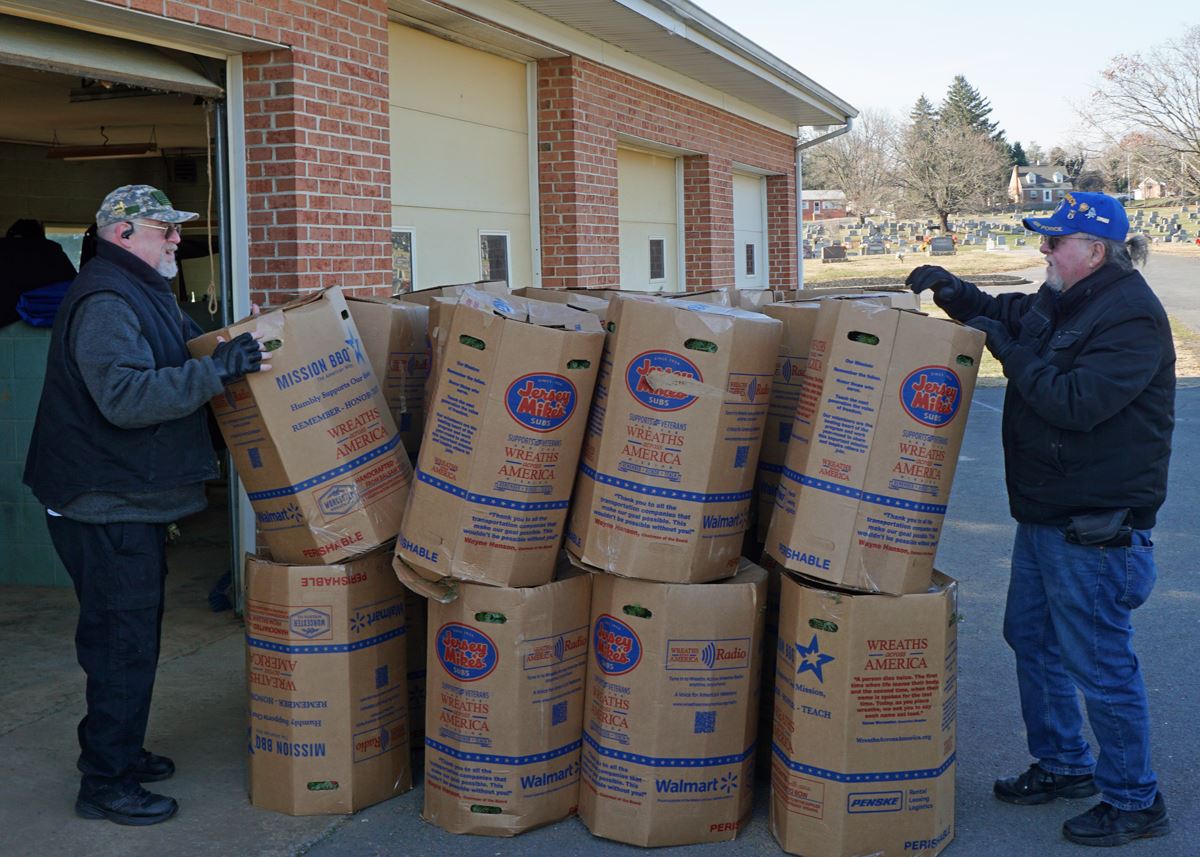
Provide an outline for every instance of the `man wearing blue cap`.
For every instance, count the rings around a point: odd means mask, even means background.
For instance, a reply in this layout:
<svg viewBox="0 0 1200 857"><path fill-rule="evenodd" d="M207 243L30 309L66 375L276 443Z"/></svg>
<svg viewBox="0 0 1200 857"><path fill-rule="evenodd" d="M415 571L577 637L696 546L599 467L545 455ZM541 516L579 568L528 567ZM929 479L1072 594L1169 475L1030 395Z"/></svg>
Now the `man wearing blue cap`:
<svg viewBox="0 0 1200 857"><path fill-rule="evenodd" d="M1107 846L1165 834L1170 829L1165 804L1151 766L1147 696L1132 642L1131 613L1147 599L1156 577L1150 533L1165 497L1174 418L1175 356L1167 315L1135 265L1144 262L1148 249L1143 235L1127 238L1128 220L1121 203L1103 193L1070 193L1049 217L1024 219L1024 227L1040 234L1047 265L1045 284L1035 293L990 296L938 266L918 266L906 280L913 292L932 291L935 302L953 318L986 332L988 349L1001 363L1007 380L1002 429L1010 510L1017 523L1003 634L1016 656L1021 705L1033 764L1021 775L996 781L993 793L1005 802L1026 805L1101 794L1101 803L1064 823L1063 834L1074 843ZM1096 757L1083 736L1076 689L1083 691L1088 718L1100 747Z"/></svg>
<svg viewBox="0 0 1200 857"><path fill-rule="evenodd" d="M77 658L87 677L87 711L79 726L81 784L75 808L80 817L146 826L170 819L178 809L175 799L147 791L140 783L164 780L175 774L174 762L143 747L157 665L164 603L166 525L206 507L204 482L218 475L203 405L244 374L267 369L260 343L249 333L220 344L210 357L191 358L185 343L202 331L179 307L168 281L176 275L180 224L199 215L175 209L164 193L145 184L114 189L97 210L97 255L83 266L57 312L49 348L44 385L27 457L24 481L47 508L50 537L74 584L80 608L76 634Z"/></svg>

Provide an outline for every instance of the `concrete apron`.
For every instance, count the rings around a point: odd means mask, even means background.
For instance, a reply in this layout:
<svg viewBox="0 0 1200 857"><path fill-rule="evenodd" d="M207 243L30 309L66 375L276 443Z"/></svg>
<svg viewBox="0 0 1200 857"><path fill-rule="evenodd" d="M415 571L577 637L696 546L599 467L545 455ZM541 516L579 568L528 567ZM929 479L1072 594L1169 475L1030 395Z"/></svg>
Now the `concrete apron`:
<svg viewBox="0 0 1200 857"><path fill-rule="evenodd" d="M224 509L216 508L183 522L183 539L169 550L168 599L160 661L146 746L175 760L178 771L172 779L149 787L180 800L179 815L165 823L147 828L124 827L106 821L78 819L73 810L78 787L76 725L84 710L84 677L75 660L73 638L78 605L72 590L37 587L0 587L0 751L4 785L0 809L1 853L16 855L242 855L294 855L345 822L338 816L296 818L257 809L249 805L246 788L243 626L231 610L213 614L208 607L207 594L225 568Z"/></svg>

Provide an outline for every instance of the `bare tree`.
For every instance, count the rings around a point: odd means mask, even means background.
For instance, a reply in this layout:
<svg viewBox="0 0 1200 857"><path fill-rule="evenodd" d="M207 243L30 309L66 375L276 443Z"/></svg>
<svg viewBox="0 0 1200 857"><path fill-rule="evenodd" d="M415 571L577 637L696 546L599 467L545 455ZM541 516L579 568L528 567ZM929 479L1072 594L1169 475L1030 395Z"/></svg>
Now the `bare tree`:
<svg viewBox="0 0 1200 857"><path fill-rule="evenodd" d="M895 122L887 112L867 109L858 116L850 132L809 149L804 166L805 174L828 188L841 190L845 193L848 211L862 215L875 209L888 207L888 200L891 184L887 167L895 130Z"/></svg>
<svg viewBox="0 0 1200 857"><path fill-rule="evenodd" d="M937 216L944 231L949 229L948 216L985 205L1003 189L996 187L996 176L1004 170L1003 160L993 140L985 133L958 123L921 123L907 125L900 136L894 155L893 174L901 190L906 207L916 213Z"/></svg>
<svg viewBox="0 0 1200 857"><path fill-rule="evenodd" d="M1156 159L1167 174L1158 177L1177 185L1182 193L1200 193L1200 26L1193 26L1180 38L1163 43L1147 52L1115 56L1101 73L1101 80L1090 100L1077 109L1082 119L1104 132L1109 140L1117 140L1139 131L1147 147L1166 157Z"/></svg>

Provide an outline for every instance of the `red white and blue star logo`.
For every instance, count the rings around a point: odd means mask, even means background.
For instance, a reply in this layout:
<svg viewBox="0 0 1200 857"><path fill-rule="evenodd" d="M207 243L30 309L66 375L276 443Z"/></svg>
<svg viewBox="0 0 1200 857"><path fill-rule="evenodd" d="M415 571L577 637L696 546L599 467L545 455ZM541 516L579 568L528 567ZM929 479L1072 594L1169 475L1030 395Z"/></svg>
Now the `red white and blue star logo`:
<svg viewBox="0 0 1200 857"><path fill-rule="evenodd" d="M813 672L819 682L823 684L823 666L835 659L830 655L820 652L817 635L814 635L808 646L804 646L799 643L794 644L799 662L797 675L807 671Z"/></svg>

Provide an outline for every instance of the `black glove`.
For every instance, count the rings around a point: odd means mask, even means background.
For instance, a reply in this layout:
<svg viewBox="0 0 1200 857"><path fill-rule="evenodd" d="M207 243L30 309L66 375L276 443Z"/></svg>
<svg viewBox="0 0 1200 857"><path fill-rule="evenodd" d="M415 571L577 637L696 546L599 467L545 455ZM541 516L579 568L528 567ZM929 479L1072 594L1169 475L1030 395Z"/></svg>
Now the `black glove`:
<svg viewBox="0 0 1200 857"><path fill-rule="evenodd" d="M262 353L258 341L247 331L229 341L218 343L211 356L217 367L222 383L227 384L237 380L247 374L259 371L262 360Z"/></svg>
<svg viewBox="0 0 1200 857"><path fill-rule="evenodd" d="M967 321L966 325L983 332L987 335L986 346L996 359L1003 363L1016 345L1016 341L1009 333L1005 325L1000 321L984 316L978 316Z"/></svg>
<svg viewBox="0 0 1200 857"><path fill-rule="evenodd" d="M932 290L934 301L939 307L943 307L960 297L963 292L963 281L942 267L930 265L925 265L915 268L909 275L904 283L914 292L918 294L925 290Z"/></svg>

